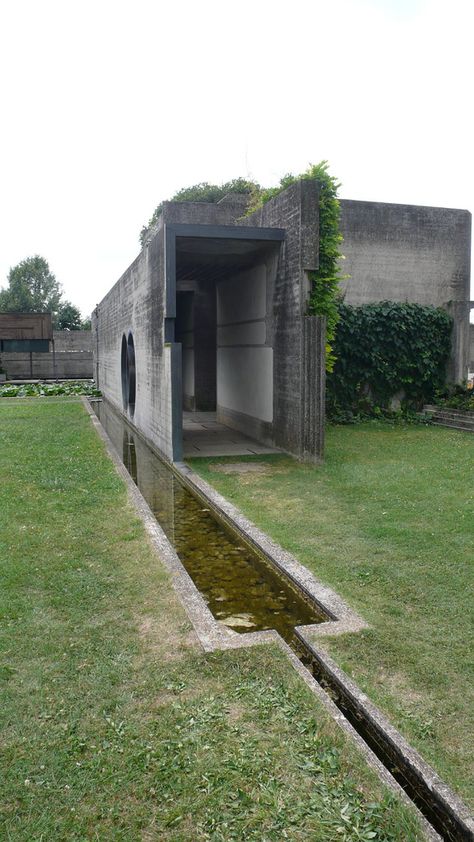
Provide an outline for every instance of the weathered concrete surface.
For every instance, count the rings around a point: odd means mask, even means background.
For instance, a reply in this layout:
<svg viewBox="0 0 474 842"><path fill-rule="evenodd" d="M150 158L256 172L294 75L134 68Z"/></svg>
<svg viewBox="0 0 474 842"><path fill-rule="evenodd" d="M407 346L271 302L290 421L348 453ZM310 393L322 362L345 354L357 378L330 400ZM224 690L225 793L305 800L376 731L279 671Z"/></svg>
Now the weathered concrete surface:
<svg viewBox="0 0 474 842"><path fill-rule="evenodd" d="M469 356L469 371L474 374L474 324L471 323L469 326L469 336L470 340L469 349L470 347Z"/></svg>
<svg viewBox="0 0 474 842"><path fill-rule="evenodd" d="M324 338L321 324L306 321L309 287L308 272L319 267L319 187L315 181L303 180L289 187L249 217L242 218L246 197L231 197L217 204L164 202L161 218L149 233L142 252L97 308L93 318L95 375L105 396L123 412L120 360L120 342L132 332L135 344L137 384L134 424L169 461L182 459L181 410L217 411L219 420L266 445L280 448L308 461L321 459L324 445ZM469 352L469 328L470 214L466 211L364 202L341 201L346 271L352 276L345 284L347 302L355 304L391 299L446 307L454 317L453 351L447 378L451 380L466 378ZM192 226L209 226L209 234L195 231ZM235 228L240 228L241 248L236 247ZM263 242L270 231L274 243Z"/></svg>
<svg viewBox="0 0 474 842"><path fill-rule="evenodd" d="M48 320L46 329L42 320L35 329L32 320L18 320L18 328L24 339L29 339L33 329L37 332L33 338L40 339L51 336L52 342L48 340L50 350L43 352L29 352L17 350L11 352L1 351L2 366L6 369L9 380L43 379L88 379L93 377L92 331L52 331L50 314L47 314Z"/></svg>
<svg viewBox="0 0 474 842"><path fill-rule="evenodd" d="M325 651L312 644L314 633L310 627L301 626L296 630L300 638L309 649L324 678L344 703L345 710L352 711L355 719L363 720L369 743L382 745L390 763L390 768L399 769L414 790L431 799L432 821L436 818L440 825L445 828L446 839L461 840L470 840L474 838L474 819L467 807L390 722L384 715Z"/></svg>
<svg viewBox="0 0 474 842"><path fill-rule="evenodd" d="M75 352L83 351L92 352L93 348L93 339L91 330L53 330L53 341L56 352L68 351Z"/></svg>
<svg viewBox="0 0 474 842"><path fill-rule="evenodd" d="M183 453L185 457L199 457L229 455L252 455L270 453L279 453L277 449L266 446L234 429L228 427L217 421L216 412L183 412Z"/></svg>
<svg viewBox="0 0 474 842"><path fill-rule="evenodd" d="M122 338L131 332L134 340L136 367L136 396L134 423L169 460L173 458L171 345L164 342L164 248L163 227L161 227L125 273L104 298L92 315L92 326L94 337L95 366L99 388L119 411L124 412L121 375L121 350Z"/></svg>
<svg viewBox="0 0 474 842"><path fill-rule="evenodd" d="M341 232L344 238L342 249L345 259L341 269L351 277L342 284L346 302L353 305L385 300L406 301L446 308L454 318L453 349L447 375L449 381L460 381L467 376L469 353L469 321L471 234L471 214L465 210L346 200L341 200Z"/></svg>
<svg viewBox="0 0 474 842"><path fill-rule="evenodd" d="M9 312L5 313L0 313L0 340L17 340L24 341L31 340L35 341L42 340L51 340L53 336L51 313L34 313Z"/></svg>
<svg viewBox="0 0 474 842"><path fill-rule="evenodd" d="M98 306L93 316L95 369L99 387L116 408L126 413L122 398L120 351L122 336L134 335L137 384L134 424L168 460L180 460L182 456L181 409L217 410L221 421L271 446L275 445L301 457L320 458L323 453L309 454L309 446L322 447L322 436L312 436L304 442L302 393L305 381L303 327L308 295L307 270L317 268L319 241L318 237L319 191L316 182L304 181L290 187L242 223L243 199L225 200L218 204L188 203L164 203L161 219L147 237L146 245L137 259ZM199 242L193 241L193 233L179 234L179 225L230 226L218 235L199 232ZM310 417L324 424L324 393L317 388L317 413L313 409ZM265 232L251 234L259 229L279 229L267 243ZM241 230L240 248L231 245L240 239L232 231L237 225ZM324 368L324 352L312 364ZM319 343L316 350L319 354L325 347Z"/></svg>
<svg viewBox="0 0 474 842"><path fill-rule="evenodd" d="M314 316L305 316L303 324L303 387L302 426L303 460L308 461L320 461L324 452L325 417L324 419L326 377L325 368L319 364L320 359L325 359L326 325L325 319Z"/></svg>
<svg viewBox="0 0 474 842"><path fill-rule="evenodd" d="M274 282L273 301L273 316L271 322L267 323L268 343L273 349L273 441L275 445L302 458L307 457L308 453L304 439L304 408L303 397L305 380L304 325L309 294L308 271L318 268L319 252L319 186L313 181L299 181L265 205L246 220L247 224L254 225L282 227L286 232L285 241L281 252ZM317 412L322 425L324 422L324 395L318 391L319 406ZM317 459L322 457L321 449L310 457ZM315 363L324 369L324 356ZM323 439L313 441L314 446L322 446Z"/></svg>
<svg viewBox="0 0 474 842"><path fill-rule="evenodd" d="M54 354L50 352L46 353L1 353L2 364L6 371L9 380L46 379L91 379L93 375L93 356L92 351L62 351Z"/></svg>

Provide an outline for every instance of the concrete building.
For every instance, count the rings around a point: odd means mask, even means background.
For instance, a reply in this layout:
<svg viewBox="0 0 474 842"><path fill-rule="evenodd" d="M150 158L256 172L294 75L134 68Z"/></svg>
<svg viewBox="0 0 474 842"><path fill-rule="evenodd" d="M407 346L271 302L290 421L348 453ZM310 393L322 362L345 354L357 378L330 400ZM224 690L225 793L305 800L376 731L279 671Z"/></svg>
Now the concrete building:
<svg viewBox="0 0 474 842"><path fill-rule="evenodd" d="M6 373L8 380L80 379L93 378L92 331L55 331L52 327L52 318L50 313L0 313L0 344L1 364Z"/></svg>
<svg viewBox="0 0 474 842"><path fill-rule="evenodd" d="M187 203L165 203L160 221L136 260L101 302L93 316L96 378L105 397L129 419L168 460L182 459L182 410L215 411L217 420L263 443L284 449L304 459L319 460L323 451L324 419L324 325L319 318L306 316L309 287L306 273L318 266L318 185L308 180L295 184L242 222L246 197L230 197L217 204Z"/></svg>
<svg viewBox="0 0 474 842"><path fill-rule="evenodd" d="M452 352L447 371L447 381L458 382L467 377L469 355L470 279L471 241L471 213L463 210L359 201L341 200L341 232L344 238L342 249L345 256L343 271L351 277L342 284L346 302L354 306L384 300L411 302L445 308L453 316Z"/></svg>
<svg viewBox="0 0 474 842"><path fill-rule="evenodd" d="M292 185L251 216L243 218L246 197L230 196L215 204L164 202L162 215L138 257L101 302L93 315L94 374L103 394L169 461L182 459L183 410L192 413L215 412L217 421L264 444L273 445L308 461L321 459L324 441L325 343L323 320L306 316L309 293L308 271L318 268L319 244L319 184L305 180ZM449 307L455 319L451 380L467 373L469 338L469 288L470 214L464 211L359 202L341 201L345 266L352 279L345 283L346 301L354 304L385 299L411 301Z"/></svg>

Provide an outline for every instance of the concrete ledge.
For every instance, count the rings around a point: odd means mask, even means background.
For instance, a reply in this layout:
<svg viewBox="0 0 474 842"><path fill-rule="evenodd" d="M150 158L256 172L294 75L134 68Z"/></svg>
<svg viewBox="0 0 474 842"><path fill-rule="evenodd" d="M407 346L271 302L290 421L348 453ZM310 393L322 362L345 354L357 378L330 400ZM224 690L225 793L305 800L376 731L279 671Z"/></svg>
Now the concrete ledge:
<svg viewBox="0 0 474 842"><path fill-rule="evenodd" d="M356 744L368 764L375 772L384 785L394 792L400 799L416 813L421 825L424 836L430 842L442 842L442 838L428 822L385 766L377 757L364 740L357 732L329 695L321 686L301 662L289 646L280 637L278 641L280 647L285 653L296 671L314 695L322 704L339 726Z"/></svg>
<svg viewBox="0 0 474 842"><path fill-rule="evenodd" d="M213 651L217 649L230 649L250 646L279 639L279 635L274 631L257 632L240 634L224 626L216 621L183 565L138 488L131 477L111 441L87 400L84 396L82 402L116 469L126 485L129 497L142 520L154 548L170 574L173 586L178 594L195 629L204 651Z"/></svg>
<svg viewBox="0 0 474 842"><path fill-rule="evenodd" d="M357 718L362 719L367 723L367 732L375 743L383 740L394 768L399 768L415 789L420 784L433 794L453 823L452 834L449 838L470 840L474 839L474 819L466 806L459 798L442 780L383 714L325 651L312 645L315 636L310 628L302 626L296 629L298 635L308 648L321 670L321 674L333 689L347 702L347 708L351 708Z"/></svg>
<svg viewBox="0 0 474 842"><path fill-rule="evenodd" d="M247 415L218 404L216 414L217 421L222 424L270 447L275 447L274 443L273 426L271 422L266 422L258 418Z"/></svg>
<svg viewBox="0 0 474 842"><path fill-rule="evenodd" d="M460 430L466 432L474 432L474 411L464 410L459 410L447 407L440 407L433 405L426 405L422 410L430 416L432 424L448 428Z"/></svg>
<svg viewBox="0 0 474 842"><path fill-rule="evenodd" d="M310 600L314 601L328 617L328 621L319 624L303 627L311 630L315 636L331 635L358 631L367 627L367 623L347 605L338 594L316 579L313 574L290 554L273 541L245 517L241 512L200 477L189 467L183 463L174 463L173 468L190 491L210 505L215 513L226 526L238 532L239 536L261 555L269 563L293 582Z"/></svg>

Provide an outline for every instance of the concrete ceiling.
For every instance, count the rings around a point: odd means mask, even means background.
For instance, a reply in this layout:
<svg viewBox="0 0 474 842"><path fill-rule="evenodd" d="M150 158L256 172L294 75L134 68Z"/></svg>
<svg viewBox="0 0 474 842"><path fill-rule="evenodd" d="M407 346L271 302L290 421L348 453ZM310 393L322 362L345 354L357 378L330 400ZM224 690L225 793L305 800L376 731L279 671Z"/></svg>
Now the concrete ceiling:
<svg viewBox="0 0 474 842"><path fill-rule="evenodd" d="M176 276L177 282L187 280L202 280L215 281L223 277L234 274L247 269L265 260L268 255L277 253L280 247L280 242L271 242L264 240L252 239L192 237L176 237Z"/></svg>

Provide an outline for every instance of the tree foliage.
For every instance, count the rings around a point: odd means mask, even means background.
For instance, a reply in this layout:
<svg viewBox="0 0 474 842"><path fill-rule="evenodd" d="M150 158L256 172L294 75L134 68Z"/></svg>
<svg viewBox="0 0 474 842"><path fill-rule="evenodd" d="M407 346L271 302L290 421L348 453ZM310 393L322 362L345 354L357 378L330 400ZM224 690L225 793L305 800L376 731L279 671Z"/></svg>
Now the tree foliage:
<svg viewBox="0 0 474 842"><path fill-rule="evenodd" d="M49 312L56 314L60 306L62 291L59 283L50 269L47 261L42 257L35 255L24 260L10 270L8 277L8 287L0 292L0 310L6 312Z"/></svg>
<svg viewBox="0 0 474 842"><path fill-rule="evenodd" d="M79 309L69 301L65 301L60 303L55 322L55 328L58 330L79 330L84 329L84 324Z"/></svg>
<svg viewBox="0 0 474 842"><path fill-rule="evenodd" d="M336 358L334 369L327 381L327 397L328 415L339 418L344 414L370 413L374 407L388 408L392 397L398 394L402 395L402 404L408 409L419 409L423 403L432 400L434 393L444 385L446 366L451 347L452 318L442 309L411 303L385 301L355 307L339 302L339 322L336 330L334 351Z"/></svg>
<svg viewBox="0 0 474 842"><path fill-rule="evenodd" d="M77 330L83 328L81 316L79 309L69 301L63 300L63 294L61 286L50 269L47 261L38 254L22 261L10 270L8 277L8 286L0 291L0 312L24 312L37 313L50 312L52 316L54 329L62 329Z"/></svg>

